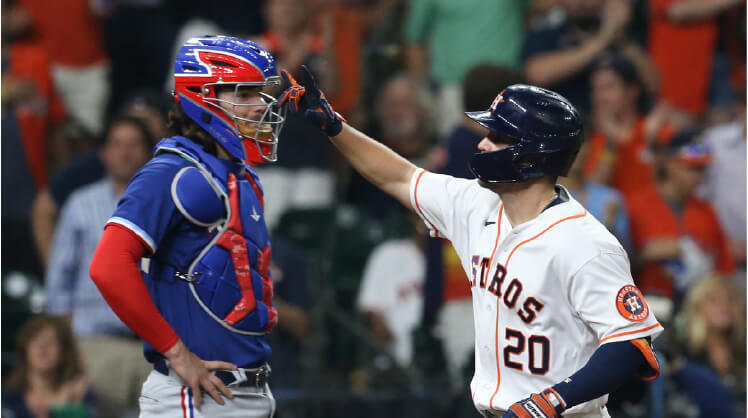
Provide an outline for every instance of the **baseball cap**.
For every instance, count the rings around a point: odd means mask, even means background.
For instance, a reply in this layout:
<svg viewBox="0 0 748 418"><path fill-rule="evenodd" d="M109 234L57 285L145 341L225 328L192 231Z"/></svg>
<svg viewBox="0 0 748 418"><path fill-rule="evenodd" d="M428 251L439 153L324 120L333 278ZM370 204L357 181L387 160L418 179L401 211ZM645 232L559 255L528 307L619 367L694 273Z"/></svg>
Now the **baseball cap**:
<svg viewBox="0 0 748 418"><path fill-rule="evenodd" d="M697 133L690 131L684 131L677 133L668 140L663 146L666 156L689 166L705 166L711 163L711 154L709 148L705 145L697 141Z"/></svg>

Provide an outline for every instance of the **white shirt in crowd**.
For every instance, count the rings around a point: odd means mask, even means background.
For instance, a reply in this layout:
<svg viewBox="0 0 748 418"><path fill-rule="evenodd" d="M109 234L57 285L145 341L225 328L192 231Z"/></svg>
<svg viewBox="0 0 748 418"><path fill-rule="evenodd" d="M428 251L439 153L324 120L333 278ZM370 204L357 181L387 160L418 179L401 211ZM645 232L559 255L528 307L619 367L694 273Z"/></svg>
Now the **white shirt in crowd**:
<svg viewBox="0 0 748 418"><path fill-rule="evenodd" d="M382 315L393 338L390 348L392 354L400 365L406 367L411 363L413 347L411 334L421 321L423 304L423 288L425 273L425 258L422 252L411 239L386 241L375 248L366 263L357 303L360 312L375 312Z"/></svg>

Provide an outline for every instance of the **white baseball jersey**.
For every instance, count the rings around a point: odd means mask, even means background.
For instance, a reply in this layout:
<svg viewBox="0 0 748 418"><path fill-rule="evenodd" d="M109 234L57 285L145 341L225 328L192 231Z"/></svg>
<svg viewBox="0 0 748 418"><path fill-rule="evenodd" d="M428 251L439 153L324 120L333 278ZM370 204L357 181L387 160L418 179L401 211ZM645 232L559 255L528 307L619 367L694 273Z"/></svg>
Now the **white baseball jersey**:
<svg viewBox="0 0 748 418"><path fill-rule="evenodd" d="M658 335L663 329L647 306L639 290L634 286L626 253L617 240L559 185L560 191L566 201L546 209L537 218L514 227L510 223L498 194L480 186L477 181L430 173L419 169L412 178L410 188L411 203L435 236L449 239L460 257L472 290L475 332L475 372L470 387L475 406L479 409L507 410L513 403L562 381L582 368L600 344ZM566 413L600 417L607 399L606 395L570 409Z"/></svg>
<svg viewBox="0 0 748 418"><path fill-rule="evenodd" d="M423 285L426 268L425 256L412 239L385 241L374 249L368 259L364 270L357 303L359 311L375 311L382 315L393 338L389 347L397 361L404 367L410 366L412 358L412 333L421 320L423 305Z"/></svg>

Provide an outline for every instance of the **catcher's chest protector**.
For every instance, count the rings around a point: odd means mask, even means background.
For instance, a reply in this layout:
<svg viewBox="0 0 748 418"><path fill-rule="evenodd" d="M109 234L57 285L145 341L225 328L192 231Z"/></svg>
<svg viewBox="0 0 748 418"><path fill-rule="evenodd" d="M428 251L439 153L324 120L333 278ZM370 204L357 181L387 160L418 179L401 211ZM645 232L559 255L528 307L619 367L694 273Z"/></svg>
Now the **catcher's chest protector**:
<svg viewBox="0 0 748 418"><path fill-rule="evenodd" d="M273 294L272 279L269 271L271 256L271 249L263 214L263 197L256 175L249 167L245 167L244 174L227 171L216 165L216 158L205 153L199 146L175 136L162 142L157 149L157 154L167 152L175 153L193 164L178 171L172 182L171 193L176 207L193 226L204 231L209 241L199 251L189 264L176 273L177 278L184 281L200 308L215 321L233 332L245 335L265 335L277 322L277 311L272 305Z"/></svg>

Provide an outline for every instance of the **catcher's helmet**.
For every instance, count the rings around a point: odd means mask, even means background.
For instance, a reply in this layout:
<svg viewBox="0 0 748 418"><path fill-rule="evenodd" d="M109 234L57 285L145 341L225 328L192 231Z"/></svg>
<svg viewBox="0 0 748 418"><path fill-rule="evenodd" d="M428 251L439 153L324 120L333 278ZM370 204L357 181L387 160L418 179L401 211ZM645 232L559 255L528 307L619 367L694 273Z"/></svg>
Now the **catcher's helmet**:
<svg viewBox="0 0 748 418"><path fill-rule="evenodd" d="M466 112L467 116L497 135L509 137L518 142L500 150L475 154L470 161L470 168L477 177L486 183L506 183L519 182L548 175L566 176L583 141L582 121L578 112L569 101L557 93L534 86L518 84L508 87L499 93L487 111L473 112Z"/></svg>
<svg viewBox="0 0 748 418"><path fill-rule="evenodd" d="M278 137L285 119L271 90L281 85L273 57L264 49L251 41L225 36L206 36L188 40L179 51L174 66L175 86L175 101L180 104L186 115L203 128L233 156L248 163L276 162ZM260 106L265 110L259 119L241 117L221 106L221 101L235 108L242 106ZM261 99L254 103L238 103L239 87L262 87ZM220 87L234 88L234 98L231 102L217 98Z"/></svg>

